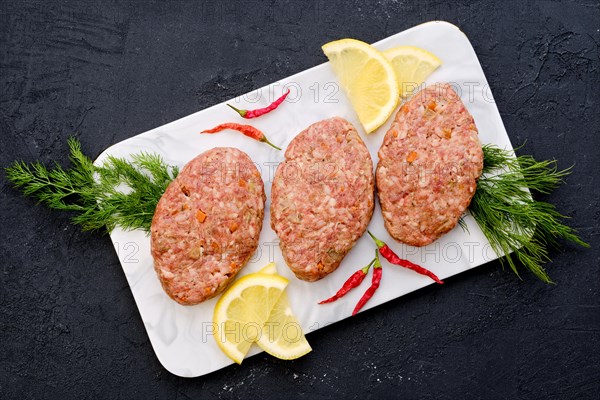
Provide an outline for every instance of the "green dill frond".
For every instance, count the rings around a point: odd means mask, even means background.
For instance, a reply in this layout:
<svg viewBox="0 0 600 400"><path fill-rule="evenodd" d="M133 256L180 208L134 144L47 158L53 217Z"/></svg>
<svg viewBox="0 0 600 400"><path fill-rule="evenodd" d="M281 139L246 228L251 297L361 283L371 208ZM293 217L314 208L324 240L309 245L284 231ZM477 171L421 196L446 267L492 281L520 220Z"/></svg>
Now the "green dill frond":
<svg viewBox="0 0 600 400"><path fill-rule="evenodd" d="M147 153L134 155L131 160L109 156L101 166L94 166L92 160L83 154L80 142L74 138L68 138L70 167L66 170L56 163L50 169L38 162L27 164L21 161L16 161L6 169L7 178L16 187L22 190L24 194L53 209L76 212L72 222L81 226L83 230L96 231L111 231L118 226L126 230L141 229L149 232L154 211L159 200L168 185L178 175L178 169L165 164L160 156Z"/></svg>
<svg viewBox="0 0 600 400"><path fill-rule="evenodd" d="M468 225L464 219L465 214L458 218L458 224L465 233L469 233Z"/></svg>
<svg viewBox="0 0 600 400"><path fill-rule="evenodd" d="M500 256L505 255L500 260L507 263L514 272L519 275L516 259L545 283L553 283L542 265L549 261L548 247L558 245L559 240L566 240L585 247L590 246L579 238L575 230L562 223L566 217L558 212L552 204L534 200L531 192L547 194L560 185L572 169L558 170L555 161L537 161L531 156L515 156L512 151L504 150L492 145L484 145L484 169L477 185L477 189L469 207L470 211L495 252Z"/></svg>

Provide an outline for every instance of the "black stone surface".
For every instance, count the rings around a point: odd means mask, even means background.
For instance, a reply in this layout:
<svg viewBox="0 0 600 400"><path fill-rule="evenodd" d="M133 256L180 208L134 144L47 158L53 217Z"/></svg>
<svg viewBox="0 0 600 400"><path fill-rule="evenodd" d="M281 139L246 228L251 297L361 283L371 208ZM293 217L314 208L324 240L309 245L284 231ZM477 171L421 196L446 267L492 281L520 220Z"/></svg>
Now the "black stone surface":
<svg viewBox="0 0 600 400"><path fill-rule="evenodd" d="M69 223L69 215L46 210L12 189L1 173L0 310L0 397L4 399L127 398L330 398L517 399L599 399L600 386L599 219L600 81L599 77L600 5L597 1L558 2L484 1L471 2L389 1L245 2L197 1L0 1L0 167L16 160L65 160L67 137L75 133L93 158L109 145L326 61L319 46L336 38L353 37L372 42L429 20L440 19L455 23L466 33L476 50L513 143L528 142L522 151L540 159L557 158L560 168L576 165L566 184L548 197L592 246L591 250L567 245L553 252L548 268L556 285L544 285L526 272L521 281L494 262L447 280L443 287L431 286L309 335L314 352L294 362L281 361L263 354L198 379L182 379L167 372L156 359L109 237L83 233Z"/></svg>

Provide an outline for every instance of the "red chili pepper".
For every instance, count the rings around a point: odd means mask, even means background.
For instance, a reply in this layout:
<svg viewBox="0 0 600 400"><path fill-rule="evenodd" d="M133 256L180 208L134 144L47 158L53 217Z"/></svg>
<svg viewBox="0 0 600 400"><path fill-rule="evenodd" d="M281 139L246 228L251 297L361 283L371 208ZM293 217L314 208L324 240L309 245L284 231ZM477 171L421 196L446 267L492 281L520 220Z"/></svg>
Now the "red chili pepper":
<svg viewBox="0 0 600 400"><path fill-rule="evenodd" d="M274 110L283 102L290 92L289 88L284 94L268 106L263 108L253 110L249 110L239 109L235 107L228 104L227 105L238 113L242 117L248 119L255 118L261 116L270 112Z"/></svg>
<svg viewBox="0 0 600 400"><path fill-rule="evenodd" d="M236 123L225 123L208 130L203 131L200 133L208 133L210 134L219 132L223 130L230 129L238 131L247 136L257 140L268 144L278 150L282 149L271 143L266 137L263 132L252 126L248 125L244 125Z"/></svg>
<svg viewBox="0 0 600 400"><path fill-rule="evenodd" d="M372 297L379 286L382 276L382 266L379 259L378 251L376 249L376 256L373 268L372 282L371 285L365 292L359 301L356 305L353 311L352 315L355 315L368 301Z"/></svg>
<svg viewBox="0 0 600 400"><path fill-rule="evenodd" d="M371 266L375 263L376 259L373 259L368 265L352 274L346 281L343 285L341 289L339 289L337 293L331 297L318 303L319 304L323 304L333 302L342 297L346 294L352 289L360 285L366 276Z"/></svg>
<svg viewBox="0 0 600 400"><path fill-rule="evenodd" d="M443 284L443 282L432 272L422 267L407 260L401 258L392 251L386 243L378 239L369 231L367 231L368 233L375 242L382 256L388 261L393 264L401 266L412 270L420 274L425 275L429 277L439 284Z"/></svg>

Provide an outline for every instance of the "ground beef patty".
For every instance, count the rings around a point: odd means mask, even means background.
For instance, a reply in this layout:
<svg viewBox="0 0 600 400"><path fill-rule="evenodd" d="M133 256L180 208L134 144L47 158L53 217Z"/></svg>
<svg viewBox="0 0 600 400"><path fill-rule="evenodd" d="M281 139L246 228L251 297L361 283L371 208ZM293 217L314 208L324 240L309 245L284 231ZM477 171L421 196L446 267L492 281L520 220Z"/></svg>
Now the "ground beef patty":
<svg viewBox="0 0 600 400"><path fill-rule="evenodd" d="M474 121L456 93L449 84L434 84L420 91L401 107L378 152L379 160L376 172L377 188L386 228L392 237L409 245L422 246L429 244L454 227L468 206L476 189L476 180L480 176L483 164L483 153Z"/></svg>
<svg viewBox="0 0 600 400"><path fill-rule="evenodd" d="M170 184L157 205L151 227L151 246L155 269L166 293L180 304L193 305L213 297L222 291L249 259L257 247L263 219L265 198L263 183L259 172L248 156L242 151L232 148L215 148L201 154L189 162L174 181Z"/></svg>
<svg viewBox="0 0 600 400"><path fill-rule="evenodd" d="M286 150L285 159L277 168L272 187L271 225L279 237L281 249L286 263L299 279L315 282L334 271L348 252L365 231L373 213L374 191L373 164L368 150L354 127L343 118L331 118L313 124L296 136Z"/></svg>

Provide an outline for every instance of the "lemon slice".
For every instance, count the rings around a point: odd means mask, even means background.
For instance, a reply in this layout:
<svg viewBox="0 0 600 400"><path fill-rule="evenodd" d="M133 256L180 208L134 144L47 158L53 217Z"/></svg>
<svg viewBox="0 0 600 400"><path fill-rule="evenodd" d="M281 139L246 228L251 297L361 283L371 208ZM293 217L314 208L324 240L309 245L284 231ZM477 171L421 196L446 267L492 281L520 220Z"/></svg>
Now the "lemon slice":
<svg viewBox="0 0 600 400"><path fill-rule="evenodd" d="M333 69L352 104L366 132L371 133L385 122L393 112L399 101L399 92L397 80L393 67L383 54L367 43L353 39L344 39L330 42L322 46L323 51L330 61Z"/></svg>
<svg viewBox="0 0 600 400"><path fill-rule="evenodd" d="M257 341L258 346L268 353L278 358L288 360L296 359L310 352L312 349L303 333L299 323L293 314L288 301L287 295L283 293L272 310L268 320L263 327L262 333ZM270 263L259 271L259 273L277 274L275 263Z"/></svg>
<svg viewBox="0 0 600 400"><path fill-rule="evenodd" d="M240 364L253 343L262 335L262 330L270 315L288 283L287 279L277 275L258 273L254 273L241 278L232 285L221 297L215 307L213 318L215 325L215 338L219 346L227 356L237 363Z"/></svg>
<svg viewBox="0 0 600 400"><path fill-rule="evenodd" d="M277 274L276 264L273 262L271 262L264 267L258 271L258 273L271 274Z"/></svg>
<svg viewBox="0 0 600 400"><path fill-rule="evenodd" d="M263 327L262 333L257 341L258 346L266 352L278 358L286 360L296 359L310 352L312 349L305 336L298 321L291 310L286 294L284 293L279 299L272 311L268 320Z"/></svg>
<svg viewBox="0 0 600 400"><path fill-rule="evenodd" d="M411 94L413 90L423 84L427 77L441 65L441 60L433 54L420 48L412 46L399 46L383 52L384 56L389 60L393 67L397 78L401 95L406 96Z"/></svg>

